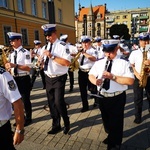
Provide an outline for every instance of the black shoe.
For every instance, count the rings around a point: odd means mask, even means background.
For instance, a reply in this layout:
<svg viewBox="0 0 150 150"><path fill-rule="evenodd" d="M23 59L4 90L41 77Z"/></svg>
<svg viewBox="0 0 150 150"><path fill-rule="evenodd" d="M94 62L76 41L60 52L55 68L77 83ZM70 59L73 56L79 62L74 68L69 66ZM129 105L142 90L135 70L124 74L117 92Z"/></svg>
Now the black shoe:
<svg viewBox="0 0 150 150"><path fill-rule="evenodd" d="M108 144L108 137L105 139L104 139L103 143L106 144Z"/></svg>
<svg viewBox="0 0 150 150"><path fill-rule="evenodd" d="M134 121L134 123L139 124L142 122L141 117L136 117Z"/></svg>
<svg viewBox="0 0 150 150"><path fill-rule="evenodd" d="M61 127L56 127L58 128L53 128L48 132L46 133L49 134L55 134L61 131Z"/></svg>
<svg viewBox="0 0 150 150"><path fill-rule="evenodd" d="M107 150L120 150L121 148L121 146L120 145L110 146L108 144L108 146Z"/></svg>
<svg viewBox="0 0 150 150"><path fill-rule="evenodd" d="M13 126L16 127L16 123L14 123Z"/></svg>
<svg viewBox="0 0 150 150"><path fill-rule="evenodd" d="M148 110L149 114L150 112L150 107Z"/></svg>
<svg viewBox="0 0 150 150"><path fill-rule="evenodd" d="M72 92L73 90L73 88L70 88L68 92Z"/></svg>
<svg viewBox="0 0 150 150"><path fill-rule="evenodd" d="M46 89L45 85L43 88L44 89Z"/></svg>
<svg viewBox="0 0 150 150"><path fill-rule="evenodd" d="M25 120L24 126L27 126L31 124L32 122L32 120L30 118L29 120Z"/></svg>
<svg viewBox="0 0 150 150"><path fill-rule="evenodd" d="M89 110L89 108L83 108L82 107L81 112L85 112Z"/></svg>
<svg viewBox="0 0 150 150"><path fill-rule="evenodd" d="M95 102L93 105L93 108L97 107L97 104Z"/></svg>
<svg viewBox="0 0 150 150"><path fill-rule="evenodd" d="M70 123L64 127L63 133L66 134L69 132L70 128Z"/></svg>

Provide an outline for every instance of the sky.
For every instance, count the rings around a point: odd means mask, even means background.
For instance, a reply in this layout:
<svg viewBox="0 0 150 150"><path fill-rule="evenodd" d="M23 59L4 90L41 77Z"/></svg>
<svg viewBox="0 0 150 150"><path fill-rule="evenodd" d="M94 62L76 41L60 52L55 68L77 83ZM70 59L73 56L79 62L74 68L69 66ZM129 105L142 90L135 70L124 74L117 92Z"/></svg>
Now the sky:
<svg viewBox="0 0 150 150"><path fill-rule="evenodd" d="M75 12L79 13L78 12L78 6L80 2L82 8L83 7L89 7L92 3L92 6L103 5L106 3L107 4L106 6L108 11L124 10L130 9L141 8L150 8L150 0L74 0L75 2Z"/></svg>

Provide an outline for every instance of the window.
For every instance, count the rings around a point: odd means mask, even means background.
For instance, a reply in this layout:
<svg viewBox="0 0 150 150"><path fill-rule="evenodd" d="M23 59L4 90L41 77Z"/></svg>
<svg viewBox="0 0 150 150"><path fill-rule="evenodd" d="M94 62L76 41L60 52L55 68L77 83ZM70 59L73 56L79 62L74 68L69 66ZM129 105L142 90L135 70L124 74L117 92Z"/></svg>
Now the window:
<svg viewBox="0 0 150 150"><path fill-rule="evenodd" d="M27 29L23 28L21 29L22 37L22 41L23 45L28 45L28 38L27 33Z"/></svg>
<svg viewBox="0 0 150 150"><path fill-rule="evenodd" d="M120 16L116 16L116 19L120 19Z"/></svg>
<svg viewBox="0 0 150 150"><path fill-rule="evenodd" d="M42 2L42 17L46 19L47 17L47 12L46 14L47 7L45 2Z"/></svg>
<svg viewBox="0 0 150 150"><path fill-rule="evenodd" d="M24 12L24 0L18 0L18 11L23 12Z"/></svg>
<svg viewBox="0 0 150 150"><path fill-rule="evenodd" d="M60 9L58 9L58 20L61 24L62 22L62 10Z"/></svg>
<svg viewBox="0 0 150 150"><path fill-rule="evenodd" d="M36 4L36 0L32 0L31 3L32 11L32 15L36 16L37 14Z"/></svg>
<svg viewBox="0 0 150 150"><path fill-rule="evenodd" d="M125 15L124 14L123 19L127 19L127 15Z"/></svg>
<svg viewBox="0 0 150 150"><path fill-rule="evenodd" d="M4 41L6 45L9 45L9 39L7 33L10 32L11 32L11 27L9 26L4 26L3 30L4 32L5 41Z"/></svg>
<svg viewBox="0 0 150 150"><path fill-rule="evenodd" d="M34 31L35 40L39 40L39 31L37 30Z"/></svg>
<svg viewBox="0 0 150 150"><path fill-rule="evenodd" d="M0 0L0 7L6 7L4 8L8 7L7 2L7 0Z"/></svg>

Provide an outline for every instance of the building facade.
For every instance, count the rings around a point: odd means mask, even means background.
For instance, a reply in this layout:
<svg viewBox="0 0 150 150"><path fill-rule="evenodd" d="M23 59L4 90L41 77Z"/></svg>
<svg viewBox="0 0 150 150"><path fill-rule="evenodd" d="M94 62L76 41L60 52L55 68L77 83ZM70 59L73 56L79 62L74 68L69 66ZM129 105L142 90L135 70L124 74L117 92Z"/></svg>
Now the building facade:
<svg viewBox="0 0 150 150"><path fill-rule="evenodd" d="M58 36L62 34L68 34L69 36L69 40L71 43L75 43L75 35L74 14L74 0L21 0L1 0L0 3L0 36L0 45L9 45L8 36L7 37L7 32L15 32L22 33L23 35L22 39L24 47L29 49L34 47L34 43L32 42L36 39L37 40L41 40L43 45L46 43L45 38L43 34L43 30L41 29L41 25L46 24L51 22L51 20L49 20L51 14L48 6L49 6L50 2L52 1L54 5L54 10L55 22L57 25L57 30Z"/></svg>
<svg viewBox="0 0 150 150"><path fill-rule="evenodd" d="M109 12L106 7L106 4L93 7L91 6L87 8L81 7L80 3L79 5L79 12L75 17L76 38L76 41L79 41L81 36L82 35L86 35L90 36L94 38L96 36L100 36L103 38L109 38L110 27L115 24L125 24L129 30L129 34L130 34L132 38L136 37L142 32L150 32L150 8L140 8L131 10L127 10L113 11Z"/></svg>
<svg viewBox="0 0 150 150"><path fill-rule="evenodd" d="M105 33L105 20L106 4L105 5L101 5L93 7L92 8L92 4L89 8L84 8L83 6L82 9L80 3L79 5L79 14L75 16L75 20L76 34L76 41L80 41L80 37L83 35L87 35L92 37L99 36L104 37Z"/></svg>
<svg viewBox="0 0 150 150"><path fill-rule="evenodd" d="M114 24L123 24L127 25L128 29L129 29L129 33L131 36L131 38L138 37L139 33L144 32L149 32L150 15L150 8L142 8L138 9L117 11L114 11L106 14L106 37L109 38L109 33L110 27Z"/></svg>

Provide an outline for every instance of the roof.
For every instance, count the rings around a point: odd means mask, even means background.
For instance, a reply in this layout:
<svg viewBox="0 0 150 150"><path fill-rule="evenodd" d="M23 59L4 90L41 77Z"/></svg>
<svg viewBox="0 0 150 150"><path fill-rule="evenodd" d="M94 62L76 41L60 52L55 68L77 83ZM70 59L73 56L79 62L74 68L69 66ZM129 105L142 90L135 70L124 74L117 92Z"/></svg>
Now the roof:
<svg viewBox="0 0 150 150"><path fill-rule="evenodd" d="M105 19L104 18L105 10L105 6L103 5L97 5L99 6L92 7L93 8L93 12L95 16L99 14L102 14L102 16L101 20ZM89 7L87 8L81 8L78 19L79 21L83 21L83 16L86 15L90 15L88 14L92 11L91 10L90 11L91 7Z"/></svg>

